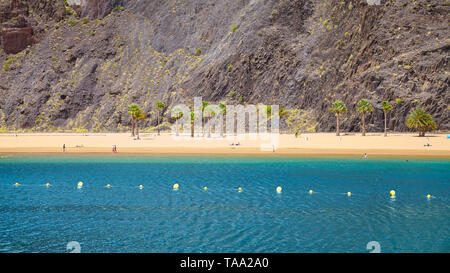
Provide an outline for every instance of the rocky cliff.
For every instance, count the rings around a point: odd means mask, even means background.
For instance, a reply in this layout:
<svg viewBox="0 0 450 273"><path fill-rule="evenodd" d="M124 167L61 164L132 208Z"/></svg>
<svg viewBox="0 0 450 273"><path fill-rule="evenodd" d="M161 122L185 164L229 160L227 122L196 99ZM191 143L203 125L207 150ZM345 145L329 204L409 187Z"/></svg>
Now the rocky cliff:
<svg viewBox="0 0 450 273"><path fill-rule="evenodd" d="M279 104L282 108L299 109L306 130L331 131L335 129L335 118L328 110L331 103L338 99L344 100L349 109L342 122L343 130L360 131L360 116L354 111L356 102L362 98L370 99L376 110L367 117L369 131L382 131L383 125L382 100L390 100L393 105L389 125L391 130L406 131L405 118L411 109L420 106L430 112L441 130L449 130L450 76L448 64L450 41L449 19L450 3L444 0L381 1L381 5L368 5L366 1L300 0L171 0L167 1L145 0L100 0L40 1L0 0L0 21L2 28L0 48L0 127L12 129L18 127L30 130L76 130L109 131L124 130L130 123L126 106L133 102L139 103L150 116L143 126L150 127L156 125L155 102L159 99L167 104L166 112L176 103L190 104L196 95L210 102Z"/></svg>

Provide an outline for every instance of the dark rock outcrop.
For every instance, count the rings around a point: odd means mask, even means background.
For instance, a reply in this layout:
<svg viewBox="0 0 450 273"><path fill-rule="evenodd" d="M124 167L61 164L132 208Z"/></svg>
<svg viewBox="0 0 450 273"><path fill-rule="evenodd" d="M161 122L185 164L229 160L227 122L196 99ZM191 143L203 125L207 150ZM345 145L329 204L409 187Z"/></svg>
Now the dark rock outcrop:
<svg viewBox="0 0 450 273"><path fill-rule="evenodd" d="M33 28L29 27L26 28L22 28L6 30L2 32L2 40L3 50L8 54L15 54L20 52L26 48L34 43L35 41L33 37Z"/></svg>

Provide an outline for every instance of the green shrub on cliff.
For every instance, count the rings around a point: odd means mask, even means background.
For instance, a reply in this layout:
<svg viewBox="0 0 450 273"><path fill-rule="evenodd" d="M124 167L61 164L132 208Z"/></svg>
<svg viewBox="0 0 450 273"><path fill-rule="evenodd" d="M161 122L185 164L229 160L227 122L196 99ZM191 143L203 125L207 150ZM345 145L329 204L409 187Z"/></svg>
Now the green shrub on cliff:
<svg viewBox="0 0 450 273"><path fill-rule="evenodd" d="M77 20L69 19L68 23L70 27L71 26L75 26L78 22Z"/></svg>
<svg viewBox="0 0 450 273"><path fill-rule="evenodd" d="M8 63L6 61L5 64L3 66L3 70L5 71L9 71L10 69L10 67Z"/></svg>
<svg viewBox="0 0 450 273"><path fill-rule="evenodd" d="M6 71L10 71L11 69L10 65L11 65L14 60L14 56L10 56L5 62L3 66L3 70Z"/></svg>

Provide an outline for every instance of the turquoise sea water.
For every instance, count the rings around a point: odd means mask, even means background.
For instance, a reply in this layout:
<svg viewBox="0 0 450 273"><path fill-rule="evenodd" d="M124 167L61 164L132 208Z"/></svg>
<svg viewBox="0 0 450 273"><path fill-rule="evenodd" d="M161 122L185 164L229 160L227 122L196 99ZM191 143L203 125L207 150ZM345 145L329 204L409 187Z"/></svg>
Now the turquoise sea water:
<svg viewBox="0 0 450 273"><path fill-rule="evenodd" d="M0 252L67 252L66 246L69 241L79 241L82 252L369 252L365 246L371 241L378 241L382 252L450 252L450 160L384 159L267 157L187 157L87 156L11 156L0 160ZM392 188L398 193L394 200L388 196ZM77 189L77 181L84 181L83 189ZM174 183L181 185L178 191L171 190ZM275 193L278 185L284 189L281 194ZM48 188L43 185L48 182L52 185ZM21 183L19 187L12 186L17 182ZM348 191L352 192L351 198L346 195ZM141 184L145 187L141 190L137 187ZM428 200L426 194L431 194L432 198ZM242 186L242 193L236 190ZM310 195L310 188L316 193Z"/></svg>

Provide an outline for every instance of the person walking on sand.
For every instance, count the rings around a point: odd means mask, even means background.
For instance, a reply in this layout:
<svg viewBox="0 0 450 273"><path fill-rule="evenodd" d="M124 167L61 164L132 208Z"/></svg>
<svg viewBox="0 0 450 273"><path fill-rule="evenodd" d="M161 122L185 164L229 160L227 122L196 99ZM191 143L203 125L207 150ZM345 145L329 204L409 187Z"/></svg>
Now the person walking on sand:
<svg viewBox="0 0 450 273"><path fill-rule="evenodd" d="M63 152L65 152L66 148L65 144L63 144Z"/></svg>

